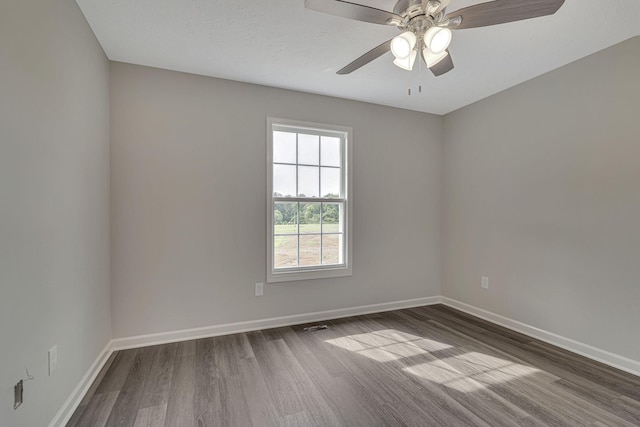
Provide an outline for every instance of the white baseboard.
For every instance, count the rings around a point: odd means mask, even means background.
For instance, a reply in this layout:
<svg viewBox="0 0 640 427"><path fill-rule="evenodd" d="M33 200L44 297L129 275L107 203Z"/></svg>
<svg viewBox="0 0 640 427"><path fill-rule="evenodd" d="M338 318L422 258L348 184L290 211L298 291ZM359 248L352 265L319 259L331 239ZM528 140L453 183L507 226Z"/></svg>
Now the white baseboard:
<svg viewBox="0 0 640 427"><path fill-rule="evenodd" d="M83 377L64 403L53 419L49 424L49 427L60 427L65 426L79 405L99 373L113 352L110 341L100 353Z"/></svg>
<svg viewBox="0 0 640 427"><path fill-rule="evenodd" d="M441 297L441 303L477 317L526 335L605 364L640 377L640 362L570 339L494 313L447 297Z"/></svg>
<svg viewBox="0 0 640 427"><path fill-rule="evenodd" d="M441 303L441 298L437 296L361 306L332 310L278 317L188 329L122 338L112 340L112 350L120 350L209 337L260 330L265 329L340 318L421 306Z"/></svg>

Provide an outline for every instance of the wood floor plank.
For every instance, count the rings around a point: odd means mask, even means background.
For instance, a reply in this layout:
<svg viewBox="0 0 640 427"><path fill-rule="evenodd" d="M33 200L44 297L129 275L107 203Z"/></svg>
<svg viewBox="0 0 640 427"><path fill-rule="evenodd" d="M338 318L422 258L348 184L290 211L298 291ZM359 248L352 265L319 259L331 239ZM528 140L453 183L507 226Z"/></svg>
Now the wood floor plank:
<svg viewBox="0 0 640 427"><path fill-rule="evenodd" d="M215 365L214 344L213 339L201 339L196 341L194 370L195 368L194 414L195 419L198 426L212 426L214 423L214 414L221 411L221 403L219 385L219 380L220 376L216 374L217 370Z"/></svg>
<svg viewBox="0 0 640 427"><path fill-rule="evenodd" d="M104 378L109 371L116 357L118 352L112 352L102 368L91 385L89 389L72 415L67 425L76 425L86 409L91 400L95 395L98 388L103 382Z"/></svg>
<svg viewBox="0 0 640 427"><path fill-rule="evenodd" d="M249 340L253 349L279 415L283 418L297 413L304 412L314 421L315 425L328 425L337 426L341 425L335 415L331 410L320 393L299 364L283 340L267 341L260 332L249 334Z"/></svg>
<svg viewBox="0 0 640 427"><path fill-rule="evenodd" d="M604 408L603 408L587 399L583 399L581 396L571 392L563 387L558 387L555 383L543 388L544 392L548 394L554 398L556 402L562 402L565 408L569 408L574 411L585 415L588 420L598 421L608 425L624 426L629 427L637 425L635 422L631 422Z"/></svg>
<svg viewBox="0 0 640 427"><path fill-rule="evenodd" d="M74 412L67 423L67 426L71 426L72 427L78 425L78 423L80 419L84 413L86 409L86 405L82 405L82 406L79 405Z"/></svg>
<svg viewBox="0 0 640 427"><path fill-rule="evenodd" d="M349 335L340 330L340 326L349 323L342 318L329 322L330 328L324 331L315 333L311 335L298 332L301 338L307 338L307 344L315 354L318 354L325 366L342 366L335 371L340 377L349 382L352 388L370 401L372 405L377 407L383 421L391 425L411 425L406 414L411 414L417 410L409 403L400 398L397 390L383 378L376 375L369 375L368 370L362 370L362 363L358 363L357 358L344 357L345 351L340 345L342 339ZM422 419L426 425L435 425L436 420L429 412L418 409L416 416ZM322 341L313 338L320 335ZM337 362L327 364L328 359ZM402 419L404 414L405 421L401 422L397 421Z"/></svg>
<svg viewBox="0 0 640 427"><path fill-rule="evenodd" d="M640 425L640 403L622 396L613 398L608 395L596 392L591 388L584 387L563 379L555 382L555 387L564 388L569 392L594 405L603 410L607 411L628 422L634 425ZM633 408L633 401L637 406ZM630 404L624 402L631 402L631 406Z"/></svg>
<svg viewBox="0 0 640 427"><path fill-rule="evenodd" d="M167 406L166 403L158 406L145 407L139 410L136 417L134 427L156 427L164 425Z"/></svg>
<svg viewBox="0 0 640 427"><path fill-rule="evenodd" d="M71 418L67 426L190 427L227 426L251 427L290 426L533 426L640 426L640 378L450 308L437 305L317 322L329 325L328 329L306 333L302 325L181 342L114 353Z"/></svg>
<svg viewBox="0 0 640 427"><path fill-rule="evenodd" d="M119 391L113 391L102 394L97 394L92 397L83 413L75 423L69 423L68 426L81 427L104 427L111 414L112 409L119 395Z"/></svg>
<svg viewBox="0 0 640 427"><path fill-rule="evenodd" d="M212 426L219 426L223 425L252 427L254 425L249 412L249 403L245 397L243 390L243 382L239 375L234 375L219 379L219 391L221 411L217 412ZM256 427L262 425L258 423Z"/></svg>
<svg viewBox="0 0 640 427"><path fill-rule="evenodd" d="M178 343L178 349L177 354L179 357L184 356L195 356L196 350L196 340L188 340L190 341L185 341Z"/></svg>
<svg viewBox="0 0 640 427"><path fill-rule="evenodd" d="M331 356L326 353L317 356L307 345L308 340L317 339L311 337L311 333L307 333L302 329L302 334L296 334L293 328L287 328L287 332L281 335L302 367L321 392L325 400L342 423L347 426L370 426L385 425L384 417L377 404L358 388L354 386L354 382L347 378L340 376L336 377L330 374L325 365Z"/></svg>
<svg viewBox="0 0 640 427"><path fill-rule="evenodd" d="M177 352L179 346L176 342L159 346L157 350L151 366L141 399L140 404L140 408L166 406L168 402L170 388Z"/></svg>
<svg viewBox="0 0 640 427"><path fill-rule="evenodd" d="M112 391L119 391L122 387L128 376L130 368L134 361L138 351L136 348L131 350L119 351L115 353L114 359L103 379L96 388L95 394L101 394Z"/></svg>
<svg viewBox="0 0 640 427"><path fill-rule="evenodd" d="M135 419L141 405L141 398L156 354L160 351L160 347L151 347L143 348L135 352L135 357L132 362L125 381L123 384L115 404L112 409L111 414L106 424L107 427L134 427ZM131 350L127 350L124 352L131 352Z"/></svg>
<svg viewBox="0 0 640 427"><path fill-rule="evenodd" d="M618 416L639 426L640 426L640 402L626 397L622 397L613 401L613 408L612 412Z"/></svg>
<svg viewBox="0 0 640 427"><path fill-rule="evenodd" d="M212 369L216 372L213 374L220 378L223 378L240 375L241 360L250 357L254 356L253 350L249 342L240 335L234 334L235 335L220 336L211 339L213 343L213 355L214 357Z"/></svg>
<svg viewBox="0 0 640 427"><path fill-rule="evenodd" d="M528 347L533 353L543 355L556 363L565 365L565 368L583 376L587 375L595 381L604 386L619 394L636 400L640 399L640 388L638 382L628 378L627 374L594 361L591 361L581 356L550 345L546 343L536 342L531 342Z"/></svg>
<svg viewBox="0 0 640 427"><path fill-rule="evenodd" d="M256 359L254 358L247 358L242 360L240 379L244 394L245 399L248 403L248 409L252 424L255 426L266 427L276 427L282 425L282 420L278 415L273 400L269 394L269 390Z"/></svg>
<svg viewBox="0 0 640 427"><path fill-rule="evenodd" d="M186 427L196 427L196 420L194 408L194 398L196 386L195 375L195 341L188 341L179 344L177 352L179 356L176 359L173 371L165 420L165 427L173 427L177 426Z"/></svg>
<svg viewBox="0 0 640 427"><path fill-rule="evenodd" d="M117 352L113 352L109 357L94 381L80 403L80 407L81 406L87 405L91 399L96 393L98 387L102 382L102 381L112 365L116 357Z"/></svg>

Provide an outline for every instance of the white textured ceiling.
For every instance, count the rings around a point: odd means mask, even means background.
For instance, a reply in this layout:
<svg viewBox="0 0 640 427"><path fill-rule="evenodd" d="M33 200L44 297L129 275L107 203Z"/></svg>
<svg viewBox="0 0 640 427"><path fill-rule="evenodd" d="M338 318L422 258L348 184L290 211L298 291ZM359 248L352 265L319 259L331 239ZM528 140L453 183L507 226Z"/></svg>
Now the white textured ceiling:
<svg viewBox="0 0 640 427"><path fill-rule="evenodd" d="M437 114L447 113L617 43L640 34L640 0L567 0L556 15L490 27L455 31L450 49L456 68L450 73L436 78L427 69L416 66L413 72L406 72L393 65L390 52L349 75L335 75L336 71L372 48L398 34L397 28L354 21L305 9L302 0L76 0L108 56L113 60L375 103ZM361 0L362 4L393 10L394 0ZM447 10L452 11L483 0L454 0ZM406 93L410 86L413 90L411 97ZM422 86L422 93L417 93L418 84Z"/></svg>

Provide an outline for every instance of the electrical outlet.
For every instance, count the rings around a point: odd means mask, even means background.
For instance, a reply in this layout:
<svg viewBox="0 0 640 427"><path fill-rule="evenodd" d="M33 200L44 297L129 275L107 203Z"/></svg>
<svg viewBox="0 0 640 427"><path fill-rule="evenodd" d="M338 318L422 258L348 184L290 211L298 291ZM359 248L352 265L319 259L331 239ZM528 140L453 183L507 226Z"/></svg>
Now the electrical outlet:
<svg viewBox="0 0 640 427"><path fill-rule="evenodd" d="M485 276L482 276L481 279L481 287L485 289L489 289L489 278Z"/></svg>
<svg viewBox="0 0 640 427"><path fill-rule="evenodd" d="M23 402L23 380L20 380L14 387L14 410L18 408Z"/></svg>
<svg viewBox="0 0 640 427"><path fill-rule="evenodd" d="M255 296L263 296L264 294L264 283L256 283L255 286Z"/></svg>
<svg viewBox="0 0 640 427"><path fill-rule="evenodd" d="M49 376L53 375L53 374L57 367L58 359L57 349L57 345L54 345L48 352L49 375Z"/></svg>

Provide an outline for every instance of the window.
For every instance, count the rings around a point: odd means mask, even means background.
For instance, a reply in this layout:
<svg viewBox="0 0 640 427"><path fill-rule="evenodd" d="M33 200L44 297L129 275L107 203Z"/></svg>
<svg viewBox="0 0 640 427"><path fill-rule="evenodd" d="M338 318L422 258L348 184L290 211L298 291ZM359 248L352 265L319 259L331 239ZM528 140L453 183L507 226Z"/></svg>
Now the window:
<svg viewBox="0 0 640 427"><path fill-rule="evenodd" d="M352 132L350 128L269 118L267 122L267 178L268 248L267 282L275 282L344 276L351 275L351 186L350 171Z"/></svg>

